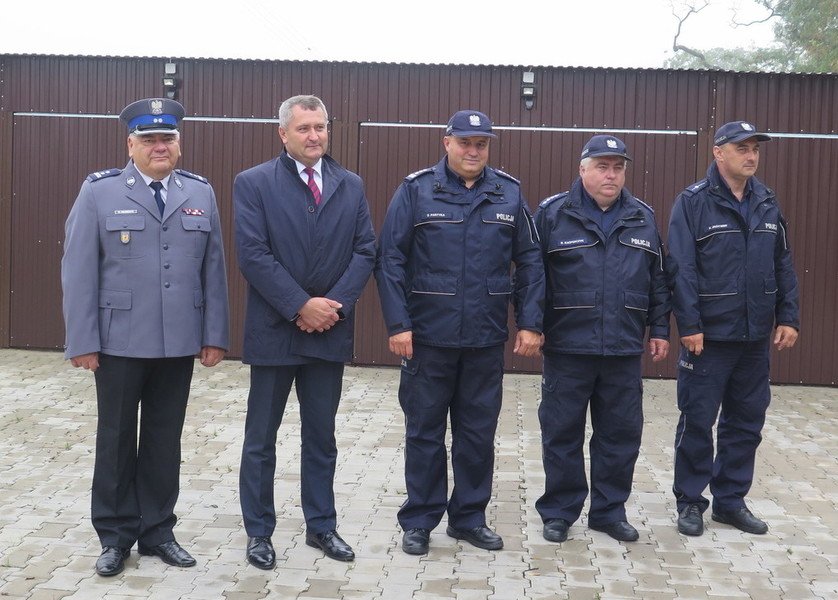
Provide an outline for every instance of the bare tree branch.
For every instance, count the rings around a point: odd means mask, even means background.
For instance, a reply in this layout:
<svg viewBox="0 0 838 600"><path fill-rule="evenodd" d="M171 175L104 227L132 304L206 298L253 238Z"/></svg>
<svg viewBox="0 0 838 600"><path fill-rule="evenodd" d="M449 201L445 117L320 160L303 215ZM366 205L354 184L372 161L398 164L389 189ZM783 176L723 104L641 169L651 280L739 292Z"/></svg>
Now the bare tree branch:
<svg viewBox="0 0 838 600"><path fill-rule="evenodd" d="M735 10L731 22L734 27L746 27L767 22L776 16L777 16L776 7L770 0L765 0L757 2L769 11L769 14L764 18L751 21L746 23L738 22L736 19L736 14Z"/></svg>
<svg viewBox="0 0 838 600"><path fill-rule="evenodd" d="M687 12L682 16L677 13L673 2L670 2L673 16L678 20L677 29L673 39L673 45L672 47L675 52L684 52L696 58L707 68L713 68L713 65L708 62L704 54L697 50L683 45L679 43L679 38L681 34L683 25L691 15L699 12L709 5L709 0L703 0L702 6L697 7L695 3L691 3L685 4L685 8L688 8Z"/></svg>

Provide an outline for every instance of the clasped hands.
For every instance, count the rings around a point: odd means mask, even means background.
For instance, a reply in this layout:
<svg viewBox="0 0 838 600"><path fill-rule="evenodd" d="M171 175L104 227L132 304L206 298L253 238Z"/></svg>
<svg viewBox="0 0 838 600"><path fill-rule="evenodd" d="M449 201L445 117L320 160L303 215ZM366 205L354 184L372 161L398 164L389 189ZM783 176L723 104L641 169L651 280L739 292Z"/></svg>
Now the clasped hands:
<svg viewBox="0 0 838 600"><path fill-rule="evenodd" d="M303 306L299 311L299 315L296 321L297 326L303 331L307 333L322 332L326 331L336 324L340 319L339 311L343 305L336 301L322 297L311 297Z"/></svg>

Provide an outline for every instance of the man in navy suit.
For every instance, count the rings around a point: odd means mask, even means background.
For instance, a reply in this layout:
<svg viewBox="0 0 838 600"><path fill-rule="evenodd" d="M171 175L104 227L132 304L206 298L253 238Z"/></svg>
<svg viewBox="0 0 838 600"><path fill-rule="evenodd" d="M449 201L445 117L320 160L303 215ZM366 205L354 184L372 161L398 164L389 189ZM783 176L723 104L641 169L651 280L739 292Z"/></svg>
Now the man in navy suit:
<svg viewBox="0 0 838 600"><path fill-rule="evenodd" d="M353 561L353 550L337 533L333 486L337 451L334 433L345 361L352 359L354 307L374 267L375 239L362 180L326 154L328 146L327 110L320 99L313 96L294 96L280 105L278 133L286 149L276 158L240 173L234 181L234 197L237 253L240 270L249 284L242 361L251 365L251 380L240 474L240 497L245 528L248 535L247 560L260 569L272 569L276 562L271 537L276 525L274 490L277 433L292 384L296 386L300 409L302 446L301 469L301 501L306 524L306 544L322 549L331 559Z"/></svg>

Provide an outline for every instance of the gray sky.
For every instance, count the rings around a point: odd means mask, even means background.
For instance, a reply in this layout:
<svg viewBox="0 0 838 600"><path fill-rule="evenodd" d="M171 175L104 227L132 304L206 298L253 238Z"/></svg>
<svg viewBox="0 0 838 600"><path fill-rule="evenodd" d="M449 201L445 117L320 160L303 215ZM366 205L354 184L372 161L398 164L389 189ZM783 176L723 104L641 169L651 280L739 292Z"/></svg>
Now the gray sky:
<svg viewBox="0 0 838 600"><path fill-rule="evenodd" d="M140 3L99 0L59 1L16 0L4 4L0 43L0 53L16 53L353 61L557 66L660 67L671 54L672 37L676 27L669 0L515 0L457 3L451 0L426 0L419 2L364 0L325 0L308 4L278 0L236 0L220 3L213 0L164 0ZM711 0L711 6L689 19L682 33L682 43L696 47L766 45L773 39L771 24L735 29L729 25L732 10L737 10L741 21L765 16L751 0Z"/></svg>

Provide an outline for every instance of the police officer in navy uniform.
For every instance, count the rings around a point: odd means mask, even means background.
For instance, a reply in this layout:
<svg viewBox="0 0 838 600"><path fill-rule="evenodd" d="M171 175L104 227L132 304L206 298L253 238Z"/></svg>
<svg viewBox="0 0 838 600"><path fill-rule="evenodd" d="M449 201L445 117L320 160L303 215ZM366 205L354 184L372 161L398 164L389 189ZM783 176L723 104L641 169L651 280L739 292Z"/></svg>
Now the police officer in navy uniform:
<svg viewBox="0 0 838 600"><path fill-rule="evenodd" d="M402 547L409 554L427 554L430 532L448 512L448 535L484 549L502 549L502 538L486 526L485 510L490 500L494 459L494 437L501 405L501 391L509 301L514 303L518 330L514 351L522 357L539 354L544 292L544 277L536 232L518 180L487 165L493 125L484 113L465 109L451 116L443 140L446 156L434 166L408 176L397 189L386 214L377 257L376 275L391 351L402 358L399 401L405 415L406 435L405 462L407 497L397 516L404 533ZM447 491L446 421L450 413L454 486L449 499ZM514 278L509 271L515 265Z"/></svg>
<svg viewBox="0 0 838 600"><path fill-rule="evenodd" d="M799 331L798 285L790 251L786 225L774 192L754 176L759 164L760 142L771 139L746 120L724 123L714 135L713 158L705 178L685 189L676 200L670 222L668 240L673 291L673 307L682 346L678 363L677 397L680 415L675 438L675 466L673 490L678 504L677 530L686 535L701 535L704 529L703 514L710 502L701 494L708 485L713 496L712 519L752 534L765 534L769 526L751 513L744 501L753 480L755 456L770 399L769 378L769 353L771 340L778 351L794 346ZM715 458L712 430L718 416Z"/></svg>
<svg viewBox="0 0 838 600"><path fill-rule="evenodd" d="M165 563L186 568L196 562L175 540L173 529L177 519L173 511L179 493L180 441L195 358L208 368L219 363L228 347L228 304L224 249L214 191L205 178L174 168L181 154L178 126L185 112L182 106L171 99L150 98L131 103L119 116L128 127L127 147L130 159L126 167L93 173L85 180L68 217L62 268L63 305L66 328L66 355L74 366L95 372L98 420L92 492L92 522L104 549L96 563L96 572L105 577L120 573L135 541L140 554L160 556Z"/></svg>
<svg viewBox="0 0 838 600"><path fill-rule="evenodd" d="M670 298L664 267L663 247L652 209L624 188L627 162L631 160L623 141L611 135L594 135L582 149L579 176L568 191L542 201L535 216L547 278L547 306L544 319L544 361L542 400L539 408L546 487L535 505L543 521L543 537L552 542L566 541L569 527L579 518L588 492L583 449L587 414L589 405L593 432L590 444L591 499L587 525L620 541L636 541L640 534L626 519L625 503L630 495L634 468L639 452L643 422L641 364L645 334L649 332L648 349L654 361L664 360L668 353Z"/></svg>

